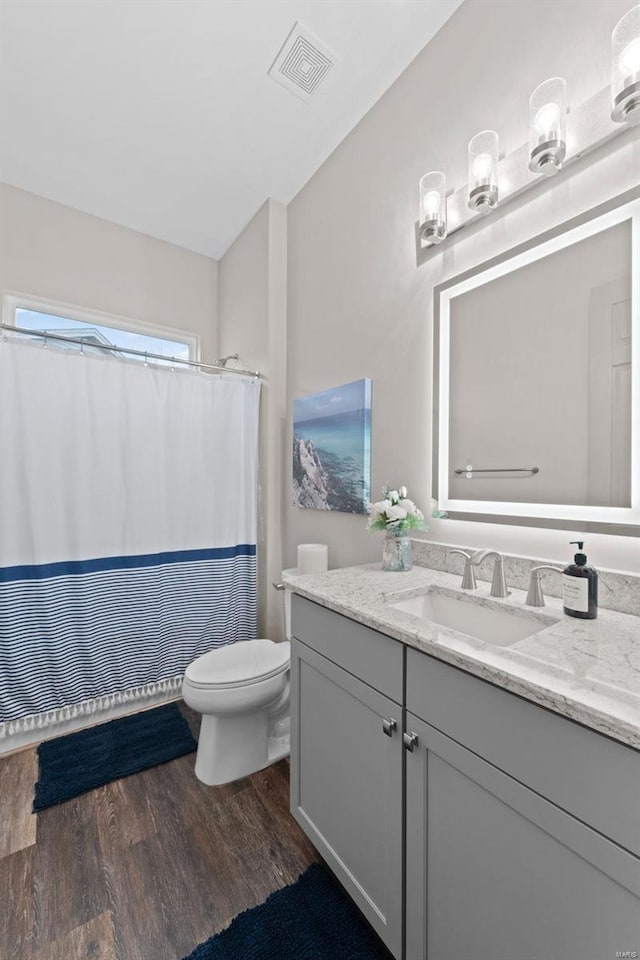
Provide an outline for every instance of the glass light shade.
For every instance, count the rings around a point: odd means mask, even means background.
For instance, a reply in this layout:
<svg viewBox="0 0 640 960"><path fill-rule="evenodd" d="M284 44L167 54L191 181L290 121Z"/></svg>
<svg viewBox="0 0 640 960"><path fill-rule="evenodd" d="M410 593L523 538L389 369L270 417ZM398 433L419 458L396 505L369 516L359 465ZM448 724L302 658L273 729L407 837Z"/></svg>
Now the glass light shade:
<svg viewBox="0 0 640 960"><path fill-rule="evenodd" d="M468 144L468 180L469 186L468 207L481 213L488 213L498 205L498 134L491 130L485 130L475 135Z"/></svg>
<svg viewBox="0 0 640 960"><path fill-rule="evenodd" d="M439 243L447 236L446 195L446 179L444 173L437 171L433 171L426 174L421 178L419 186L420 200L420 235L422 243L428 246Z"/></svg>
<svg viewBox="0 0 640 960"><path fill-rule="evenodd" d="M566 155L566 134L567 88L566 82L563 78L557 77L546 80L537 87L530 96L529 107L529 170L551 176L561 168Z"/></svg>
<svg viewBox="0 0 640 960"><path fill-rule="evenodd" d="M640 123L640 5L634 7L623 16L614 29L612 35L612 69L611 84L612 106L611 118L616 122L626 122L630 124Z"/></svg>

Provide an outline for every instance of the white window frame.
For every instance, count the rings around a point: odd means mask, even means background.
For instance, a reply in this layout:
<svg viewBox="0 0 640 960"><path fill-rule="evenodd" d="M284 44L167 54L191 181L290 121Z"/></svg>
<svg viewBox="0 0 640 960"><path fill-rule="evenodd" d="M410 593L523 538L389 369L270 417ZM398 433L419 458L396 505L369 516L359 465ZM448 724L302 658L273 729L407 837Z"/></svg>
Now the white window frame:
<svg viewBox="0 0 640 960"><path fill-rule="evenodd" d="M200 362L200 336L175 328L162 326L143 321L99 311L59 301L51 300L13 291L9 291L4 294L2 315L3 323L9 326L16 326L16 310L23 309L48 314L78 322L108 327L130 333L155 337L166 340L171 340L187 345L189 361Z"/></svg>

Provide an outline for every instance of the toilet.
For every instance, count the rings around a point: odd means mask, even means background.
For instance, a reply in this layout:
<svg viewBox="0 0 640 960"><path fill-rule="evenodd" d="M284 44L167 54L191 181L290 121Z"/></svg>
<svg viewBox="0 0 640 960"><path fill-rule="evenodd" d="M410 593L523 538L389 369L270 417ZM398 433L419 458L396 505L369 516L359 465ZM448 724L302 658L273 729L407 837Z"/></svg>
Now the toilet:
<svg viewBox="0 0 640 960"><path fill-rule="evenodd" d="M290 641L276 643L269 639L240 641L217 648L197 658L186 668L182 688L183 700L194 710L202 714L202 719L195 765L196 777L207 785L222 785L249 775L287 756L290 748ZM285 592L287 638L289 633L290 592Z"/></svg>

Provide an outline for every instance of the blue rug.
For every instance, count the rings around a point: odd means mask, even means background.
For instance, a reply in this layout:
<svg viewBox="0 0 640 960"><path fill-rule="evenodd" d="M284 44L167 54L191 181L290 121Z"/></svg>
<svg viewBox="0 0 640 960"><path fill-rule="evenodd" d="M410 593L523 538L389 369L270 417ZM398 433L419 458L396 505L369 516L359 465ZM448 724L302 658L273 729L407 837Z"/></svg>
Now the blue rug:
<svg viewBox="0 0 640 960"><path fill-rule="evenodd" d="M314 863L295 883L272 894L264 903L237 916L229 927L196 948L185 960L392 960L391 956L347 895L326 868Z"/></svg>
<svg viewBox="0 0 640 960"><path fill-rule="evenodd" d="M42 743L38 748L39 779L35 786L33 810L37 812L115 780L166 762L195 750L197 746L189 727L177 704L173 703L122 718Z"/></svg>

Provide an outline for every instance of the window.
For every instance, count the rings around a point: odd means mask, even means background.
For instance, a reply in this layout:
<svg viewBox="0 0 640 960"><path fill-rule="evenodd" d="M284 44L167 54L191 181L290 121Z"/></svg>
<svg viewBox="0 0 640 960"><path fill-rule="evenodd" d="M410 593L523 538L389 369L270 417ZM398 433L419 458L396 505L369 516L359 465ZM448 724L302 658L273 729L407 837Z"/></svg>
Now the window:
<svg viewBox="0 0 640 960"><path fill-rule="evenodd" d="M167 361L151 359L147 362L170 365L172 359L181 360L197 359L197 338L141 323L113 318L91 311L59 304L48 304L17 296L7 296L5 300L4 322L25 330L45 332L82 341L65 343L59 340L55 341L56 346L65 349L80 349L87 352L145 362L145 353L166 357ZM127 350L140 351L140 356ZM28 338L29 334L15 334ZM104 349L115 346L116 350Z"/></svg>

